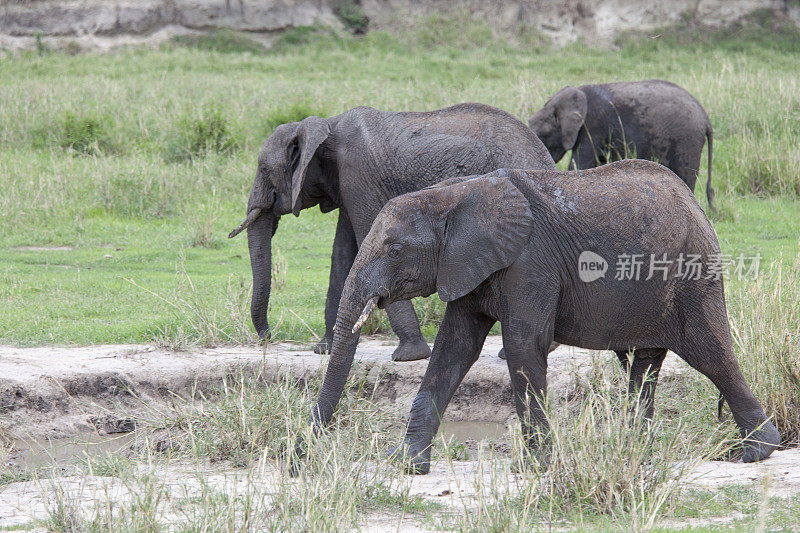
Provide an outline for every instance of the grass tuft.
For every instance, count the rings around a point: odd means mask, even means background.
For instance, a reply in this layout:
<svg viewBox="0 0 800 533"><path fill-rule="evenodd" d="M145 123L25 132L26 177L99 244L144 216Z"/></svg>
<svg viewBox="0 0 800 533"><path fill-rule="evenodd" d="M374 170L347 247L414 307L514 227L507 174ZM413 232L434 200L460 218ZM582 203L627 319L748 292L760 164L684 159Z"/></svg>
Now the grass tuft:
<svg viewBox="0 0 800 533"><path fill-rule="evenodd" d="M783 446L800 446L800 351L800 256L790 267L779 262L773 263L768 270L754 280L749 280L736 292L729 310L729 317L740 364L748 382L779 430Z"/></svg>
<svg viewBox="0 0 800 533"><path fill-rule="evenodd" d="M99 117L88 115L80 116L67 111L62 121L62 127L61 138L59 143L62 147L71 149L79 153L91 155L102 153L104 148L108 148L108 142L105 134L103 122Z"/></svg>
<svg viewBox="0 0 800 533"><path fill-rule="evenodd" d="M291 54L296 53L298 47L306 45L318 45L322 43L334 43L341 44L341 37L335 34L330 28L322 26L299 26L285 30L280 34L272 44L270 51L274 53L283 54Z"/></svg>
<svg viewBox="0 0 800 533"><path fill-rule="evenodd" d="M198 346L212 346L251 343L256 340L250 324L249 305L252 285L241 278L237 278L233 275L229 275L224 301L220 303L211 303L208 297L198 289L186 269L186 258L182 257L178 267L177 280L177 287L172 295L164 296L140 285L130 278L127 281L170 308L174 319L159 327L152 340L158 345L179 351Z"/></svg>
<svg viewBox="0 0 800 533"><path fill-rule="evenodd" d="M180 118L177 123L177 130L172 135L168 143L166 156L169 161L183 161L204 156L209 153L214 152L225 155L230 155L241 146L241 141L231 121L218 105L209 105L197 111L188 113Z"/></svg>

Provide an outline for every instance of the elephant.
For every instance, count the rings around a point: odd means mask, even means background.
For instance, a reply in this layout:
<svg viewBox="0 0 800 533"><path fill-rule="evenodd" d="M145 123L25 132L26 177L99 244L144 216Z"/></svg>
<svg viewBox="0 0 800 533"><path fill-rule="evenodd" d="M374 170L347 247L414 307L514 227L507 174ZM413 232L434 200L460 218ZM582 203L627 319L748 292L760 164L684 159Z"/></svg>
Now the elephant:
<svg viewBox="0 0 800 533"><path fill-rule="evenodd" d="M450 176L488 172L502 166L516 166L539 169L556 169L555 164L540 140L522 121L499 109L476 103L466 103L428 112L386 112L367 107L358 107L331 118L312 117L277 127L261 148L245 219L228 237L233 237L246 228L253 279L251 318L259 337L263 340L270 335L267 314L271 285L271 241L281 216L319 205L323 213L339 208L325 309L326 332L315 348L315 353L325 353L329 348L343 284L361 243L382 206L394 196L424 188ZM386 309L390 322L400 341L391 358L399 362L430 357L430 349L421 334L419 323L411 302L398 301Z"/></svg>
<svg viewBox="0 0 800 533"><path fill-rule="evenodd" d="M704 143L708 140L708 172L706 192L709 209L714 210L711 176L713 144L713 131L708 115L702 106L688 91L673 83L661 80L639 81L564 87L548 100L545 105L530 118L529 125L541 139L557 163L567 151L573 150L569 169L589 169L613 160L632 158L650 159L663 164L674 172L694 191Z"/></svg>
<svg viewBox="0 0 800 533"><path fill-rule="evenodd" d="M744 462L760 461L768 457L780 442L779 434L746 383L735 356L728 321L721 273L712 275L721 252L713 227L694 196L672 171L652 161L624 160L584 171L498 170L484 175L453 178L423 190L394 198L384 206L361 246L343 289L329 364L311 416L312 428L317 432L329 425L351 369L360 328L373 308L437 292L447 306L424 376L411 408L404 441L392 454L404 457L410 473L424 474L430 470L431 444L450 399L479 354L491 327L499 320L516 409L528 450L522 465L534 458L548 463L548 424L541 404L546 392L547 355L551 341L589 349L614 351L629 372L629 391L637 400L633 416L653 417L657 374L669 349L711 380L727 400L744 441ZM640 276L608 272L608 267L624 259L657 259L656 270L639 266ZM291 469L298 469L306 445L299 439L292 457ZM688 268L690 258L702 268Z"/></svg>

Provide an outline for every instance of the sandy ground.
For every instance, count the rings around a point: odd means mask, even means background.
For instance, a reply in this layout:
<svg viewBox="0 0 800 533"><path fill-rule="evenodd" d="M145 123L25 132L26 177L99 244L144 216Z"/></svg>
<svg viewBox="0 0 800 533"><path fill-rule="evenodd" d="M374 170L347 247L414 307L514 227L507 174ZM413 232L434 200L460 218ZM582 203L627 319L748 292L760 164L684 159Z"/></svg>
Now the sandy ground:
<svg viewBox="0 0 800 533"><path fill-rule="evenodd" d="M136 411L167 401L175 394L185 396L218 383L223 376L239 370L260 372L276 379L282 376L306 377L316 372L326 359L293 344L274 344L266 348L248 347L215 348L186 353L135 345L21 348L0 346L0 404L2 415L2 435L8 438L62 438L97 430L102 434L133 430ZM55 486L74 500L92 501L96 505L109 498L124 501L129 495L125 486L113 477L64 476L46 480L12 483L0 487L0 529L45 518ZM480 358L466 378L450 405L445 420L503 422L514 416L506 364L496 356L502 342L499 337L489 337ZM699 487L712 489L727 484L762 483L766 476L770 493L782 497L800 494L800 449L775 452L771 458L759 464L712 462L702 464L690 481ZM370 382L380 381L376 391L379 400L393 403L406 412L425 370L427 362L395 363L389 359L395 343L384 339L367 338L359 345L355 372L364 374ZM499 478L489 479L478 462L438 462L428 476L399 476L411 494L438 501L454 512L476 503L476 492L489 484L497 485ZM609 355L561 346L549 356L548 393L556 397L568 393L592 365L592 359ZM255 475L235 470L226 471L212 470L202 473L209 483L225 491L253 483L261 494L270 494L281 483L292 483L275 464L263 464ZM185 495L199 490L198 473L176 464L162 474L166 484ZM363 525L368 531L397 526L397 517L374 514ZM665 363L662 376L691 370L672 353ZM514 476L503 464L500 486L514 487ZM411 521L402 529L412 531L422 525Z"/></svg>

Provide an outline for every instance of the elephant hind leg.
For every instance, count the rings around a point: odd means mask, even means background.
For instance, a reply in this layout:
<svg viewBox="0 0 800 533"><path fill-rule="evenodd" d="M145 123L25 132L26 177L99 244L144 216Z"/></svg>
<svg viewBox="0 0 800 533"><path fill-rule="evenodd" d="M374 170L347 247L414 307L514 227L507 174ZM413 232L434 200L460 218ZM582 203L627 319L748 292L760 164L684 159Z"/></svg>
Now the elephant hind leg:
<svg viewBox="0 0 800 533"><path fill-rule="evenodd" d="M646 419L652 420L654 411L654 397L659 373L667 352L666 349L658 348L654 349L634 349L632 359L627 351L617 351L616 353L624 369L629 375L628 393L638 401L639 409Z"/></svg>
<svg viewBox="0 0 800 533"><path fill-rule="evenodd" d="M736 359L723 304L717 313L712 313L713 304L703 308L701 303L700 308L684 314L689 317L684 325L684 340L674 351L691 366L709 378L714 384L728 403L744 441L743 462L753 462L765 459L780 445L780 436L774 424L768 420L762 407L747 384ZM712 323L709 316L717 318Z"/></svg>
<svg viewBox="0 0 800 533"><path fill-rule="evenodd" d="M430 358L432 352L421 333L419 321L411 301L398 301L389 305L386 310L393 330L399 338L399 345L392 355L392 361L411 361Z"/></svg>

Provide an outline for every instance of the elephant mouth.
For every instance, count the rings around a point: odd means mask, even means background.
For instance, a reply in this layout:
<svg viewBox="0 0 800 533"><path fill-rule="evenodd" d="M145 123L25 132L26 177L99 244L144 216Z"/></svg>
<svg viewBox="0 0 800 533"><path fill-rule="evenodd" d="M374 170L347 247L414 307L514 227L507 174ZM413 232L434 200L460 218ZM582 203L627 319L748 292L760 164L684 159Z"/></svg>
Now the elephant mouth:
<svg viewBox="0 0 800 533"><path fill-rule="evenodd" d="M366 322L372 312L376 307L382 309L388 304L386 300L388 296L377 295L377 294L370 297L367 301L360 315L352 328L352 333L355 333L361 329Z"/></svg>

